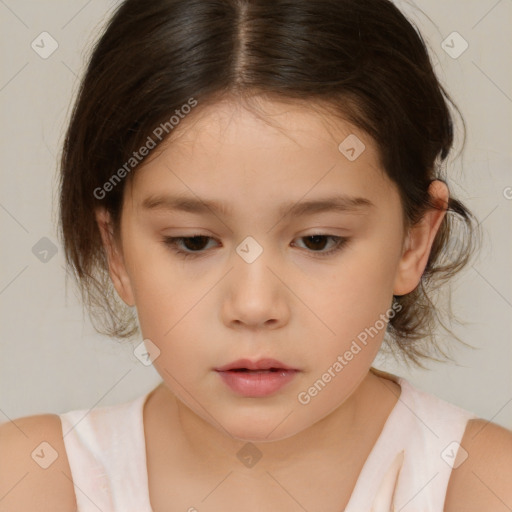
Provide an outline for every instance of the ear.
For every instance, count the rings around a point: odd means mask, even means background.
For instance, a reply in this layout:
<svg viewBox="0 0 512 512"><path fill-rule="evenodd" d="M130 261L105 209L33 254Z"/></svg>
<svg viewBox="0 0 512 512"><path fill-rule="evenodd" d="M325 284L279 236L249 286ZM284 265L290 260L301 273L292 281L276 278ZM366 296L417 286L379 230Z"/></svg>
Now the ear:
<svg viewBox="0 0 512 512"><path fill-rule="evenodd" d="M449 190L445 183L439 180L434 180L429 187L429 193L435 203L440 209L429 208L417 225L410 228L407 234L402 255L399 263L395 280L393 294L398 296L408 294L416 288L420 281L428 260L433 242L443 219L446 214L446 210L449 198Z"/></svg>
<svg viewBox="0 0 512 512"><path fill-rule="evenodd" d="M117 293L126 304L131 307L135 305L134 296L130 279L126 270L122 250L115 239L113 225L109 212L104 208L99 208L95 210L96 219L101 234L103 245L107 255L109 268L109 273Z"/></svg>

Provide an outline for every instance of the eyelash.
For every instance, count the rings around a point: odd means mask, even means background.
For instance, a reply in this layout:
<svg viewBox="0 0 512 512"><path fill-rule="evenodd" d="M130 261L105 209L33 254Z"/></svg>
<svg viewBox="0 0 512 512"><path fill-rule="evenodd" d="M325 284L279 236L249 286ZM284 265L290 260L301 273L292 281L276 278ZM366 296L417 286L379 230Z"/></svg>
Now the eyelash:
<svg viewBox="0 0 512 512"><path fill-rule="evenodd" d="M163 237L164 244L170 248L174 253L183 258L197 258L202 256L205 254L205 250L199 251L185 251L177 248L180 241L196 238L202 238L211 239L213 238L203 235L190 235L192 236L180 237ZM316 233L309 235L298 238L325 237L335 240L336 245L333 248L326 252L308 251L314 254L314 257L318 257L322 258L330 256L340 251L346 245L349 240L349 238L320 233Z"/></svg>

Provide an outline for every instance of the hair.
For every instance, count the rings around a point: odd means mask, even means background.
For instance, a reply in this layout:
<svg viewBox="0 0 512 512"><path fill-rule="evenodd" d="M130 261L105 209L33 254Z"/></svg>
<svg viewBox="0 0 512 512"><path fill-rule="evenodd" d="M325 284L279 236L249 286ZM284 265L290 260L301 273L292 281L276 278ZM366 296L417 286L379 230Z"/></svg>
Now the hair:
<svg viewBox="0 0 512 512"><path fill-rule="evenodd" d="M126 0L118 7L94 47L73 108L64 142L60 166L60 228L67 268L74 277L95 329L101 334L120 339L138 334L137 317L117 296L108 271L108 261L94 213L96 208L105 207L111 216L116 237L119 233L124 188L140 164L122 173L120 167L133 159L134 152L155 138L155 128L165 126L170 139L169 120L195 98L200 106L213 105L222 99L242 102L258 96L317 108L351 123L373 138L378 148L382 167L399 192L405 226L414 226L429 208L439 208L428 194L429 183L438 178L447 184L443 164L452 149L454 133L449 103L461 114L436 78L423 37L392 2L385 0L145 0ZM402 355L404 360L422 366L421 359L451 358L444 352L435 335L437 320L453 335L441 320L432 295L440 283L454 276L467 264L475 248L475 219L468 209L450 194L445 216L435 238L424 273L416 289L405 295L392 297L401 307L388 323L385 341L392 353ZM118 181L111 185L117 172Z"/></svg>

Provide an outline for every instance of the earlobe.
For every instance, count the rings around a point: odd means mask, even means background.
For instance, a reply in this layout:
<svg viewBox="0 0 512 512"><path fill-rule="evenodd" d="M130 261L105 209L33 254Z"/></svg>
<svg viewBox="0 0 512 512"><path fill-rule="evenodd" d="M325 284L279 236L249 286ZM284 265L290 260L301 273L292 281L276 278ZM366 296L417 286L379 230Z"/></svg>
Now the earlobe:
<svg viewBox="0 0 512 512"><path fill-rule="evenodd" d="M394 285L393 294L398 296L407 294L414 290L418 285L427 263L435 237L446 214L446 210L449 198L449 192L445 183L439 180L435 180L430 184L429 193L433 200L439 209L433 208L428 209L420 221L415 225L410 228L407 234L402 255L398 267Z"/></svg>
<svg viewBox="0 0 512 512"><path fill-rule="evenodd" d="M101 235L103 246L107 255L110 277L119 296L128 306L133 307L135 304L131 283L127 273L121 249L115 239L113 227L109 212L104 208L98 208L95 212L97 224Z"/></svg>

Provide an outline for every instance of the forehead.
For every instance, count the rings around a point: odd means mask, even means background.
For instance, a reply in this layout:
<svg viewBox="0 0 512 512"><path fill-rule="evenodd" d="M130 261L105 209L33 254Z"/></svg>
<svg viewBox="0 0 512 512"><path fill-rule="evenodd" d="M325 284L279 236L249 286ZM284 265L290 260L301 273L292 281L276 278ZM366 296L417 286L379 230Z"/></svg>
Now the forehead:
<svg viewBox="0 0 512 512"><path fill-rule="evenodd" d="M192 149L196 144L203 143L220 144L224 146L235 145L242 145L246 148L253 147L260 150L278 144L283 146L307 148L308 146L315 147L320 143L336 145L348 135L357 133L361 138L369 139L369 137L347 121L341 114L335 115L333 105L322 102L313 102L286 100L270 100L257 96L241 100L233 100L225 99L212 104L197 107L181 121L162 145L164 149L172 146L181 150Z"/></svg>
<svg viewBox="0 0 512 512"><path fill-rule="evenodd" d="M256 201L260 193L288 199L298 198L308 191L315 189L332 192L335 186L340 194L346 189L347 195L371 195L389 184L381 165L377 146L367 134L341 118L328 112L325 105L274 101L259 99L249 105L231 101L223 101L202 107L197 106L195 111L185 117L171 134L135 172L130 195L135 193L139 207L150 195L154 196L166 191L178 191L199 197L240 198L241 194Z"/></svg>

